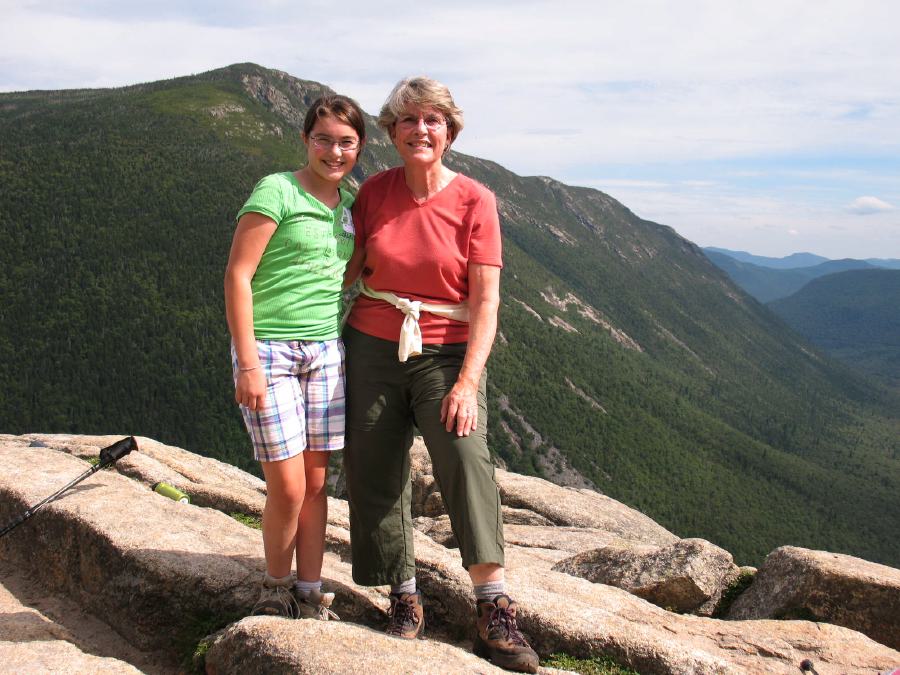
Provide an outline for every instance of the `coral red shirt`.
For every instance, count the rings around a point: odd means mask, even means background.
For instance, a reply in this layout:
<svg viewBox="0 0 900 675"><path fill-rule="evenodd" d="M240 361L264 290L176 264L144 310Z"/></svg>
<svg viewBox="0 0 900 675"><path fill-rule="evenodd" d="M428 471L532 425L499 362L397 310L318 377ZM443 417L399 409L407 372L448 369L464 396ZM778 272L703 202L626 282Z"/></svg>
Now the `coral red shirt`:
<svg viewBox="0 0 900 675"><path fill-rule="evenodd" d="M476 263L502 267L500 228L495 196L489 189L460 173L443 189L424 202L416 203L406 183L403 168L399 167L378 174L368 179L359 190L353 209L353 219L356 230L356 247L366 249L366 262L361 276L372 290L391 292L401 297L438 304L457 304L468 298L468 263ZM404 314L388 303L360 295L347 321L352 327L369 335L398 342ZM422 312L419 321L424 344L445 344L468 341L468 324Z"/></svg>

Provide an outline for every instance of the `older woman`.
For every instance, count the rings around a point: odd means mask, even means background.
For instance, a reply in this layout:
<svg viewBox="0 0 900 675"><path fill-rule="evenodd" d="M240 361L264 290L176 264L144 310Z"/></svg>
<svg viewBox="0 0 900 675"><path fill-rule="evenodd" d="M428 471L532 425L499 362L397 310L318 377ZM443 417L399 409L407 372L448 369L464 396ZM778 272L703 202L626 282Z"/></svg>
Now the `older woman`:
<svg viewBox="0 0 900 675"><path fill-rule="evenodd" d="M353 211L357 247L348 268L347 281L362 275L362 292L351 312L344 334L348 367L348 434L345 463L350 509L354 581L364 585L391 585L390 634L407 638L421 637L424 625L421 595L416 586L410 506L409 450L415 425L424 438L462 557L474 585L476 626L475 653L507 669L536 672L539 660L516 626L516 606L505 591L503 532L499 495L486 442L485 365L496 333L501 261L500 227L494 195L485 186L444 166L443 157L463 127L463 116L444 85L423 76L400 81L384 104L378 122L388 133L404 165L370 177L360 189Z"/></svg>

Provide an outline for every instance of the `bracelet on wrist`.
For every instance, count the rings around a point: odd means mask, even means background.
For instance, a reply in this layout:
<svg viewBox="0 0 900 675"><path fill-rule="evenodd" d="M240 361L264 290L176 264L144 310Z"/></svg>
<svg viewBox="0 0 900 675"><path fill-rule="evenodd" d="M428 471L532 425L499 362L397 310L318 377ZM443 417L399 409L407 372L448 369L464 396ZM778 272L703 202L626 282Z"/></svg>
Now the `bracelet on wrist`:
<svg viewBox="0 0 900 675"><path fill-rule="evenodd" d="M239 368L239 372L248 372L261 368L261 365L256 365L256 366L244 368L243 367Z"/></svg>

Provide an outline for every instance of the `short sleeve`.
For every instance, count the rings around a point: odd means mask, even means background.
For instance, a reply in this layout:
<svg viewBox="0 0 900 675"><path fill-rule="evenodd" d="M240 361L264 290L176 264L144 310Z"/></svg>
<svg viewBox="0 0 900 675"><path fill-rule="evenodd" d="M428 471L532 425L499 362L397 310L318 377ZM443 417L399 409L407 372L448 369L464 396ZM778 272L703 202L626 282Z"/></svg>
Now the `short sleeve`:
<svg viewBox="0 0 900 675"><path fill-rule="evenodd" d="M495 195L488 189L479 185L479 198L475 203L473 211L473 221L469 246L469 262L502 267L502 248L499 219Z"/></svg>
<svg viewBox="0 0 900 675"><path fill-rule="evenodd" d="M283 179L277 174L272 174L261 179L256 185L244 205L238 213L235 219L240 219L245 213L252 212L259 213L272 219L276 224L280 224L283 217L284 198L283 193Z"/></svg>

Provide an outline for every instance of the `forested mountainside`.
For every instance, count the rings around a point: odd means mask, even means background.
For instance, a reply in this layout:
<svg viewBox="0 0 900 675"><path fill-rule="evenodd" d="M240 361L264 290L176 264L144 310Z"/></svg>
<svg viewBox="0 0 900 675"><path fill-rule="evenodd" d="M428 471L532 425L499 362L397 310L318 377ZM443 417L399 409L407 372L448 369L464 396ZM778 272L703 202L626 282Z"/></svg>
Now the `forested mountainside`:
<svg viewBox="0 0 900 675"><path fill-rule="evenodd" d="M778 269L741 261L713 250L705 249L706 254L713 263L725 272L738 286L761 302L766 303L787 297L797 292L812 280L822 276L852 269L873 269L873 265L865 261L849 259L831 260L808 266L789 269Z"/></svg>
<svg viewBox="0 0 900 675"><path fill-rule="evenodd" d="M828 353L896 387L900 387L900 270L890 269L848 271L824 276L811 282L789 297L770 303L770 308L782 317L792 328Z"/></svg>
<svg viewBox="0 0 900 675"><path fill-rule="evenodd" d="M900 486L900 401L823 356L735 285L696 246L665 226L645 221L600 191L567 186L546 177L519 177L495 163L453 152L449 164L487 184L498 196L504 240L501 326L489 366L490 445L510 469L588 485L643 511L680 536L703 536L731 550L741 563L754 563L780 543L827 549L897 566L900 511L890 509ZM118 89L0 94L0 219L0 384L4 393L0 431L142 434L253 469L248 446L233 400L221 279L238 208L260 175L299 166L304 155L297 133L307 106L324 87L248 63L194 76ZM369 122L371 135L353 182L397 162L387 138Z"/></svg>

